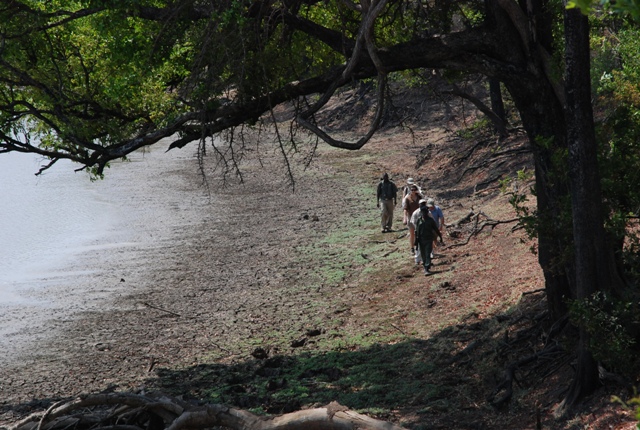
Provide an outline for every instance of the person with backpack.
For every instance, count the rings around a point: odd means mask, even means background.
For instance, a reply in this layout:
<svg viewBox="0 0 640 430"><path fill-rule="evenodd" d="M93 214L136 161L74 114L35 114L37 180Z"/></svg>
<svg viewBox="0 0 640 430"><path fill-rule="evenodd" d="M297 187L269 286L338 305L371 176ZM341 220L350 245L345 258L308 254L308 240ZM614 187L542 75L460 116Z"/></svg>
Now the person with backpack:
<svg viewBox="0 0 640 430"><path fill-rule="evenodd" d="M441 242L443 241L442 236L437 226L435 220L429 215L429 210L426 206L420 208L420 216L417 221L415 232L415 245L419 250L422 258L425 276L430 275L431 274L430 270L432 258L433 242L439 237Z"/></svg>

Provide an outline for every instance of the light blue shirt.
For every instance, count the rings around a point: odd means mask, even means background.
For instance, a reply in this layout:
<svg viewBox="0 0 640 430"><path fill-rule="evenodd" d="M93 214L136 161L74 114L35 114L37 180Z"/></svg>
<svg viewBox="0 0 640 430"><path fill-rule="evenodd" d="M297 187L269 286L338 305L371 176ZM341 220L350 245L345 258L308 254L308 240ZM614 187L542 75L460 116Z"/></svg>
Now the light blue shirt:
<svg viewBox="0 0 640 430"><path fill-rule="evenodd" d="M436 205L432 208L429 208L429 211L432 217L436 222L437 225L439 229L441 228L444 217L443 213L440 207Z"/></svg>

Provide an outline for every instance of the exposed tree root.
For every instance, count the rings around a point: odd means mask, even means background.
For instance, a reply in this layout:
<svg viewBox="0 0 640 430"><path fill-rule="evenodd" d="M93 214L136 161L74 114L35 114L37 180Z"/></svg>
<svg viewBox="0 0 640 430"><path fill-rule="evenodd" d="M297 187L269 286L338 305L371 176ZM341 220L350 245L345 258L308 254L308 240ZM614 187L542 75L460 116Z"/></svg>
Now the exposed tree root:
<svg viewBox="0 0 640 430"><path fill-rule="evenodd" d="M194 405L159 394L153 395L141 395L125 393L110 393L108 394L93 394L54 404L45 413L36 413L13 425L9 430L61 430L66 429L83 430L87 429L100 430L158 430L163 429L174 430L218 427L247 430L306 429L375 429L400 430L399 426L371 418L352 411L336 402L331 403L325 407L294 412L278 416L266 417L256 415L246 411L216 404Z"/></svg>
<svg viewBox="0 0 640 430"><path fill-rule="evenodd" d="M532 369L523 375L523 379L532 380L542 380L548 377L566 364L573 356L568 353L554 340L568 323L568 317L562 318L549 327L548 332L543 329L542 320L548 317L548 311L546 310L533 317L531 324L516 333L510 341L508 331L505 334L505 338L499 353L504 354L514 349L517 344L524 345L525 349L530 349L532 345L539 345L539 350L510 363L506 367L503 380L497 386L487 400L493 406L498 408L509 402L513 395L513 383L518 381L515 373L530 363L547 361L546 365L542 365L542 373L540 367ZM539 344L542 339L542 345Z"/></svg>
<svg viewBox="0 0 640 430"><path fill-rule="evenodd" d="M500 407L509 401L513 394L513 383L516 379L515 374L516 370L525 365L544 357L548 357L561 351L560 345L551 345L541 351L520 359L508 365L505 371L505 378L496 388L488 400L489 403L495 407Z"/></svg>

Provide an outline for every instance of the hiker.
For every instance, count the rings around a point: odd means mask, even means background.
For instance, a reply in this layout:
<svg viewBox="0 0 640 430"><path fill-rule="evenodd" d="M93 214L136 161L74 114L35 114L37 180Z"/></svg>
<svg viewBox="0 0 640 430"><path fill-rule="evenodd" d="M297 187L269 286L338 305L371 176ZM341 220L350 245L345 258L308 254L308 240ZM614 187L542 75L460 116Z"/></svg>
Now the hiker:
<svg viewBox="0 0 640 430"><path fill-rule="evenodd" d="M404 209L405 198L412 196L412 189L417 187L418 193L422 199L422 190L414 180L413 178L408 178L406 184L403 188L403 198L402 205ZM403 224L407 226L410 217L413 211L412 211L407 214L404 210L403 216Z"/></svg>
<svg viewBox="0 0 640 430"><path fill-rule="evenodd" d="M420 216L417 221L415 233L415 246L419 248L422 257L425 277L430 274L431 260L431 254L434 240L439 237L442 242L442 236L437 227L435 220L430 215L427 207L422 207L420 210Z"/></svg>
<svg viewBox="0 0 640 430"><path fill-rule="evenodd" d="M436 223L437 227L441 233L445 227L445 222L443 212L439 206L435 205L434 199L430 198L427 201L427 206L432 217ZM437 242L434 237L433 250L437 246ZM431 256L433 259L433 254Z"/></svg>
<svg viewBox="0 0 640 430"><path fill-rule="evenodd" d="M380 208L380 202L382 202L381 217L381 227L383 233L391 231L393 220L393 214L394 208L397 203L397 194L398 190L396 185L390 180L388 174L384 173L382 179L378 185L377 190L377 207Z"/></svg>
<svg viewBox="0 0 640 430"><path fill-rule="evenodd" d="M418 186L414 184L410 189L410 193L405 197L403 199L402 203L404 224L408 226L409 232L409 240L412 254L416 253L415 252L414 246L415 232L415 224L410 224L410 219L414 211L418 209L420 205L419 202L423 200L423 196L419 192Z"/></svg>
<svg viewBox="0 0 640 430"><path fill-rule="evenodd" d="M413 236L413 240L414 240L411 244L415 250L414 254L415 264L421 264L422 260L419 247L415 247L415 228L418 220L421 216L420 208L426 208L427 201L424 198L419 201L419 207L413 211L409 219L408 224L409 228L413 230L414 235Z"/></svg>
<svg viewBox="0 0 640 430"><path fill-rule="evenodd" d="M412 177L408 178L406 184L403 188L403 198L410 194L411 193L411 189L413 186L417 186L417 185ZM418 188L419 192L422 193L419 186Z"/></svg>

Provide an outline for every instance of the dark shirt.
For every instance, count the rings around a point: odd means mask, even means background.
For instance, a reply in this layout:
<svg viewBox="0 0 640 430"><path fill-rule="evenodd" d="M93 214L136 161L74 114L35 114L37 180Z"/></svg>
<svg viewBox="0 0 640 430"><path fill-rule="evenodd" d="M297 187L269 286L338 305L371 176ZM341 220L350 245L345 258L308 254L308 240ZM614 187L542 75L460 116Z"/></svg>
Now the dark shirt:
<svg viewBox="0 0 640 430"><path fill-rule="evenodd" d="M438 235L439 230L434 219L429 216L425 218L421 216L418 220L415 231L416 239L419 243L427 243L432 242Z"/></svg>
<svg viewBox="0 0 640 430"><path fill-rule="evenodd" d="M398 190L395 184L391 181L386 182L382 181L378 184L377 191L377 200L387 200L392 199L397 200L397 192Z"/></svg>

